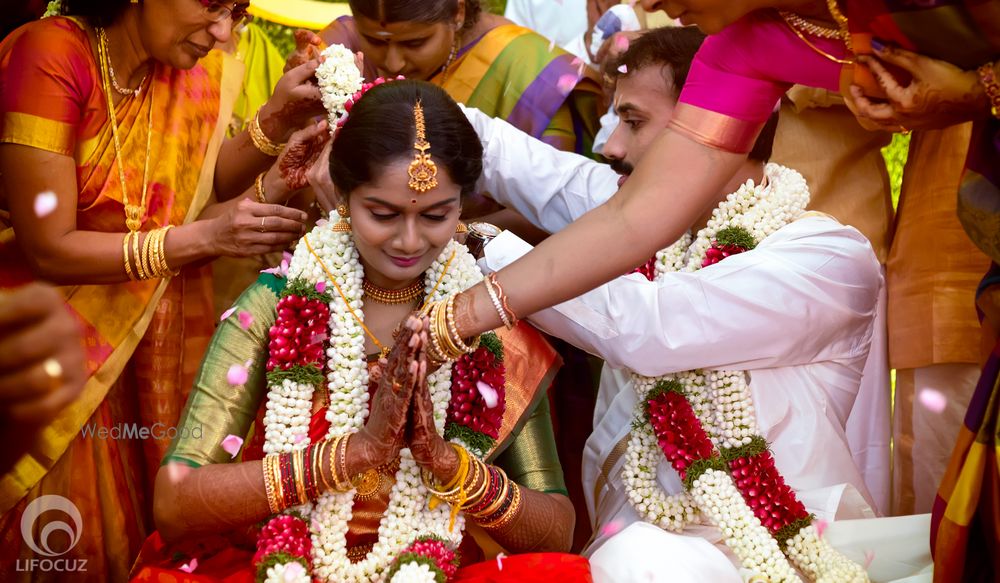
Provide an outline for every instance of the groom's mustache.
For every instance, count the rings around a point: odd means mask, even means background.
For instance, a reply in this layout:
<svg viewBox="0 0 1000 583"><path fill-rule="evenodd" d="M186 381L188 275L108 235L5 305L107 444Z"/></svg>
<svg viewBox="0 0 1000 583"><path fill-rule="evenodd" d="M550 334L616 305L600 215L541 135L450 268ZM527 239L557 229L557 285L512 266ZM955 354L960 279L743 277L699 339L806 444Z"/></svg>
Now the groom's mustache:
<svg viewBox="0 0 1000 583"><path fill-rule="evenodd" d="M634 169L633 165L623 160L619 159L614 159L610 162L610 166L612 170L621 175L625 175L626 176L631 175Z"/></svg>

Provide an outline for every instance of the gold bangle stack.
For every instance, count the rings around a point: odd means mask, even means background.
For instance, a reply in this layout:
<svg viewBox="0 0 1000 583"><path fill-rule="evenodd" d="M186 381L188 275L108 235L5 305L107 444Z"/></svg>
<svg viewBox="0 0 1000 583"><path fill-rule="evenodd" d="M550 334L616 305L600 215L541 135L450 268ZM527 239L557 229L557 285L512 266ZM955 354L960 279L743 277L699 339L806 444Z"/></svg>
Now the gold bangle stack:
<svg viewBox="0 0 1000 583"><path fill-rule="evenodd" d="M305 484L303 479L305 475L304 457L305 449L299 449L292 452L293 469L296 479L294 480L296 492L299 504L306 504L309 500L305 490Z"/></svg>
<svg viewBox="0 0 1000 583"><path fill-rule="evenodd" d="M267 171L259 173L255 180L255 197L258 202L264 204L268 203L264 189L263 181Z"/></svg>
<svg viewBox="0 0 1000 583"><path fill-rule="evenodd" d="M177 275L177 271L171 270L166 260L165 247L165 240L167 233L174 226L169 225L165 227L147 232L142 238L139 232L131 231L125 234L123 242L123 251L125 271L130 280L136 280L157 279ZM128 253L131 241L131 257ZM140 252L140 238L142 242Z"/></svg>
<svg viewBox="0 0 1000 583"><path fill-rule="evenodd" d="M482 528L487 529L501 529L507 526L513 519L516 515L521 505L522 498L519 487L514 483L507 481L506 486L513 489L513 498L508 507L499 518L494 521L487 523L485 522L479 523ZM500 498L502 501L504 498Z"/></svg>
<svg viewBox="0 0 1000 583"><path fill-rule="evenodd" d="M328 458L329 460L330 472L334 482L332 489L338 492L346 492L354 488L354 486L348 474L346 463L347 447L351 434L341 434L331 439Z"/></svg>
<svg viewBox="0 0 1000 583"><path fill-rule="evenodd" d="M252 142L257 149L265 155L272 157L277 157L280 153L284 145L271 140L263 131L260 125L259 115L260 111L258 110L248 127L248 131Z"/></svg>
<svg viewBox="0 0 1000 583"><path fill-rule="evenodd" d="M466 353L471 353L479 347L480 338L477 334L468 344L462 339L458 332L454 317L454 308L455 296L453 295L445 300L428 303L422 313L429 316L430 321L428 355L432 361L439 363L450 362L456 360Z"/></svg>
<svg viewBox="0 0 1000 583"><path fill-rule="evenodd" d="M468 452L465 448L453 443L448 443L459 456L459 468L455 475L449 483L443 486L443 490L434 484L433 476L426 470L421 470L421 476L424 484L433 495L429 505L432 510L436 507L438 501L444 501L451 506L449 526L449 532L453 529L458 513L468 502L468 491L479 479L481 472L480 468L481 464L472 456ZM470 480L470 470L472 474Z"/></svg>
<svg viewBox="0 0 1000 583"><path fill-rule="evenodd" d="M263 473L269 510L271 514L276 514L283 510L279 464L278 463L278 455L271 454L264 457L262 461L263 465Z"/></svg>

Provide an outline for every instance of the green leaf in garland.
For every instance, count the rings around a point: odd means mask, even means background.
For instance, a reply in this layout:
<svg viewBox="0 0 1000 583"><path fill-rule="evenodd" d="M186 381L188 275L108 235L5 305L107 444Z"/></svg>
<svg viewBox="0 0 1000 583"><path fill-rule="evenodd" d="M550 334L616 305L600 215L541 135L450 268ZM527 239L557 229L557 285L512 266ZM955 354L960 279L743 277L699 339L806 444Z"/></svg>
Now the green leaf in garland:
<svg viewBox="0 0 1000 583"><path fill-rule="evenodd" d="M724 460L720 457L715 456L710 458L696 460L687 468L683 482L685 489L689 490L692 488L694 481L698 479L701 475L710 470L716 470L726 472L728 468Z"/></svg>
<svg viewBox="0 0 1000 583"><path fill-rule="evenodd" d="M743 227L731 226L718 231L715 237L715 241L720 245L732 245L743 249L750 250L755 248L757 243L751 234Z"/></svg>
<svg viewBox="0 0 1000 583"><path fill-rule="evenodd" d="M322 372L317 366L311 365L296 365L286 369L275 369L265 374L269 385L279 385L285 380L290 380L297 383L318 386L322 385L324 379Z"/></svg>
<svg viewBox="0 0 1000 583"><path fill-rule="evenodd" d="M752 457L768 451L768 445L765 439L758 435L754 435L749 444L733 448L722 448L720 453L723 458L728 464L737 459Z"/></svg>
<svg viewBox="0 0 1000 583"><path fill-rule="evenodd" d="M465 426L452 422L446 424L444 437L448 440L458 439L469 447L472 452L479 457L483 456L492 449L495 442L492 438L483 433L475 431Z"/></svg>
<svg viewBox="0 0 1000 583"><path fill-rule="evenodd" d="M499 337L493 332L488 332L481 335L480 340L480 346L490 351L496 358L499 362L503 362L504 355L503 344Z"/></svg>
<svg viewBox="0 0 1000 583"><path fill-rule="evenodd" d="M807 517L798 519L783 527L773 534L781 549L785 549L790 539L794 538L802 529L808 527L813 523L815 516L811 514Z"/></svg>
<svg viewBox="0 0 1000 583"><path fill-rule="evenodd" d="M316 286L301 278L297 278L289 281L281 295L281 297L292 295L299 296L309 300L318 300L326 304L332 301L332 296L325 291L322 293L316 290Z"/></svg>
<svg viewBox="0 0 1000 583"><path fill-rule="evenodd" d="M397 573L402 565L408 563L424 564L428 566L434 575L436 583L447 583L446 575L437 565L435 561L428 557L413 553L402 553L396 559L386 574L385 581L391 581L393 576Z"/></svg>
<svg viewBox="0 0 1000 583"><path fill-rule="evenodd" d="M267 570L278 564L284 564L293 562L297 562L301 564L307 573L309 573L309 566L305 559L301 557L297 557L285 552L277 552L269 555L261 561L257 568L256 575L256 579L257 583L264 583L267 578Z"/></svg>

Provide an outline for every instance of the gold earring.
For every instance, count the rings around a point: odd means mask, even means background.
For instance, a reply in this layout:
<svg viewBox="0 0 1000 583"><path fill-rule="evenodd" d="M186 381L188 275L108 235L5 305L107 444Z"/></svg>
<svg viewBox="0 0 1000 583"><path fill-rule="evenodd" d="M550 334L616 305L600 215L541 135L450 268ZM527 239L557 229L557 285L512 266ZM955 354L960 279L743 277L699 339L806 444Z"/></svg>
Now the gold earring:
<svg viewBox="0 0 1000 583"><path fill-rule="evenodd" d="M334 225L332 230L339 233L350 232L351 230L351 225L348 219L350 216L348 205L341 204L336 207L336 210L340 218Z"/></svg>
<svg viewBox="0 0 1000 583"><path fill-rule="evenodd" d="M467 225L463 222L459 221L457 225L455 231L456 234L459 234L468 233L468 229Z"/></svg>

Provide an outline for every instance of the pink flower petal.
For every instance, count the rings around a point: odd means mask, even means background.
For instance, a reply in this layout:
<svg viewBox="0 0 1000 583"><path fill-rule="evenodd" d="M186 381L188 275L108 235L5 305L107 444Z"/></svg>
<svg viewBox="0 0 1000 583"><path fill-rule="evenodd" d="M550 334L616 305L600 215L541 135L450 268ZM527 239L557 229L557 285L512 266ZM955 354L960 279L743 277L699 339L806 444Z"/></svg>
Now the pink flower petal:
<svg viewBox="0 0 1000 583"><path fill-rule="evenodd" d="M283 572L283 580L287 583L292 583L298 580L305 575L305 568L298 562L293 560L293 562L285 564L285 568Z"/></svg>
<svg viewBox="0 0 1000 583"><path fill-rule="evenodd" d="M628 37L622 34L615 35L614 43L615 47L618 51L623 53L628 50L629 46L629 41Z"/></svg>
<svg viewBox="0 0 1000 583"><path fill-rule="evenodd" d="M220 317L220 322L225 320L231 316L236 310L237 308L234 306L227 310L222 313Z"/></svg>
<svg viewBox="0 0 1000 583"><path fill-rule="evenodd" d="M867 570L870 566L873 561L876 553L872 550L866 550L865 553L865 558L864 569Z"/></svg>
<svg viewBox="0 0 1000 583"><path fill-rule="evenodd" d="M246 311L240 311L238 315L239 322L242 329L246 330L250 328L254 321L253 315Z"/></svg>
<svg viewBox="0 0 1000 583"><path fill-rule="evenodd" d="M299 434L295 436L294 441L295 445L300 443L306 439L306 435L304 434Z"/></svg>
<svg viewBox="0 0 1000 583"><path fill-rule="evenodd" d="M502 571L503 567L502 560L506 558L506 556L504 553L500 552L496 556L497 567L498 571Z"/></svg>
<svg viewBox="0 0 1000 583"><path fill-rule="evenodd" d="M601 536L612 536L616 534L621 531L624 527L624 522L620 519L613 519L613 520L601 527Z"/></svg>
<svg viewBox="0 0 1000 583"><path fill-rule="evenodd" d="M196 558L192 558L190 562L183 565L178 569L184 572L189 573L194 572L198 566L198 561Z"/></svg>
<svg viewBox="0 0 1000 583"><path fill-rule="evenodd" d="M247 366L239 364L232 364L227 373L227 380L228 384L234 386L243 385L247 382L248 376Z"/></svg>
<svg viewBox="0 0 1000 583"><path fill-rule="evenodd" d="M243 439L235 435L229 434L222 440L221 445L224 451L225 451L231 455L231 459L236 457L245 441Z"/></svg>
<svg viewBox="0 0 1000 583"><path fill-rule="evenodd" d="M815 528L817 532L818 537L822 538L825 530L828 525L828 521L821 519L816 519L813 523Z"/></svg>
<svg viewBox="0 0 1000 583"><path fill-rule="evenodd" d="M476 385L479 392L486 403L487 407L491 409L497 406L499 402L498 392L490 385L482 381L477 381Z"/></svg>
<svg viewBox="0 0 1000 583"><path fill-rule="evenodd" d="M325 333L318 333L311 336L310 344L315 344L324 342L329 336Z"/></svg>
<svg viewBox="0 0 1000 583"><path fill-rule="evenodd" d="M947 399L943 393L933 389L922 389L918 397L921 404L928 410L934 413L939 413L943 412L947 405Z"/></svg>
<svg viewBox="0 0 1000 583"><path fill-rule="evenodd" d="M167 467L168 477L171 483L175 484L179 484L184 478L191 471L191 467L183 463L175 462L168 462Z"/></svg>
<svg viewBox="0 0 1000 583"><path fill-rule="evenodd" d="M58 204L58 200L55 193L51 191L46 191L36 195L34 202L34 212L38 218L43 218L53 212L56 208Z"/></svg>
<svg viewBox="0 0 1000 583"><path fill-rule="evenodd" d="M329 223L328 219L322 218L321 218L316 221L315 225L318 227L322 227Z"/></svg>
<svg viewBox="0 0 1000 583"><path fill-rule="evenodd" d="M628 71L627 66L628 65L622 64L617 69L618 72L623 74L627 74Z"/></svg>
<svg viewBox="0 0 1000 583"><path fill-rule="evenodd" d="M554 50L555 46L555 40L550 40L550 42L548 46L548 49L550 52Z"/></svg>
<svg viewBox="0 0 1000 583"><path fill-rule="evenodd" d="M320 281L315 284L315 288L318 293L324 293L326 288L326 282L324 281Z"/></svg>
<svg viewBox="0 0 1000 583"><path fill-rule="evenodd" d="M578 66L584 63L583 62L579 57L574 57L571 61L571 66Z"/></svg>
<svg viewBox="0 0 1000 583"><path fill-rule="evenodd" d="M570 74L565 74L560 76L557 82L557 87L561 93L569 94L574 89L578 81L578 77Z"/></svg>

